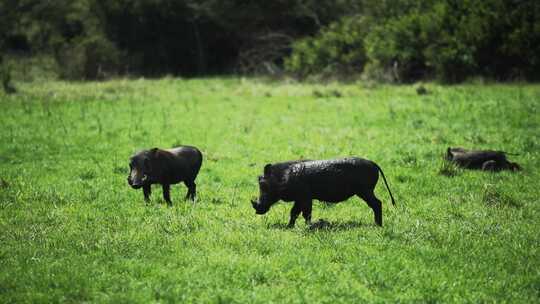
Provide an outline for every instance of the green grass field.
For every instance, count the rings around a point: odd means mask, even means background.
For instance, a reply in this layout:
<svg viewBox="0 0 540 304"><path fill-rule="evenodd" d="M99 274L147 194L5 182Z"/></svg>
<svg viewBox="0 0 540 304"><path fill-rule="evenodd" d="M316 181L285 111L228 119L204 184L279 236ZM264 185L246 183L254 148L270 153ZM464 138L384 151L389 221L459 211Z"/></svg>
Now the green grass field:
<svg viewBox="0 0 540 304"><path fill-rule="evenodd" d="M18 83L19 94L0 97L0 302L126 302L256 303L509 302L533 303L540 300L540 85L479 85L441 86L428 83L429 95L417 96L414 86L365 86L360 83L318 85L231 78L191 80L167 78L160 80L119 80L100 83ZM257 178L266 163L303 158L320 159L354 155L370 159L382 166L398 205L393 208L381 179L375 192L384 204L382 229L374 225L372 211L356 197L335 206L314 202L313 218L330 222L325 229L309 229L300 217L294 229L285 229L292 203L277 203L266 216L256 216L248 200L258 195ZM173 208L167 208L161 196L161 187L154 186L151 204L145 205L141 191L132 190L126 183L129 156L140 148L169 147L182 144L197 145L204 153L204 163L197 180L199 196L195 204L182 200L187 190L184 185L172 187ZM442 157L448 146L505 150L519 155L509 157L525 169L518 173L491 173L458 170L444 165Z"/></svg>

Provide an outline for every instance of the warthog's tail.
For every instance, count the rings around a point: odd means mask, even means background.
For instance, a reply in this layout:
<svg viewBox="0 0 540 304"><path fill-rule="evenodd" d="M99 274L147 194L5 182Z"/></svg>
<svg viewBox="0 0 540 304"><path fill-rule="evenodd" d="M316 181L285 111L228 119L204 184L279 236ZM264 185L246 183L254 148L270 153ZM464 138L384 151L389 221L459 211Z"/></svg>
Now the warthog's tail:
<svg viewBox="0 0 540 304"><path fill-rule="evenodd" d="M375 165L380 172L382 176L387 189L391 198L392 203L395 207L395 201L391 192L388 184L382 169L377 165L375 163Z"/></svg>
<svg viewBox="0 0 540 304"><path fill-rule="evenodd" d="M504 154L514 156L518 156L521 154L519 153L512 153L504 151L498 151L501 152Z"/></svg>

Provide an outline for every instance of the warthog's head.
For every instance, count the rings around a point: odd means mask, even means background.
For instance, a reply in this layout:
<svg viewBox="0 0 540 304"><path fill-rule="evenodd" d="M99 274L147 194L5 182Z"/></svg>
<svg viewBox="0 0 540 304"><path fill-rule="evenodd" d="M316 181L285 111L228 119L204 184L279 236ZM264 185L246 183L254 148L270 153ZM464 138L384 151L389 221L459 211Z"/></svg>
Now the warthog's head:
<svg viewBox="0 0 540 304"><path fill-rule="evenodd" d="M257 214L265 214L269 210L271 206L279 200L279 184L275 182L271 174L270 175L271 165L269 164L265 166L264 172L265 172L264 176L259 176L259 188L260 192L258 200L251 200L252 207L254 208Z"/></svg>
<svg viewBox="0 0 540 304"><path fill-rule="evenodd" d="M127 179L129 185L134 189L138 189L150 183L150 175L152 171L152 158L151 158L154 148L153 150L141 151L132 156L129 163L130 169L130 173Z"/></svg>

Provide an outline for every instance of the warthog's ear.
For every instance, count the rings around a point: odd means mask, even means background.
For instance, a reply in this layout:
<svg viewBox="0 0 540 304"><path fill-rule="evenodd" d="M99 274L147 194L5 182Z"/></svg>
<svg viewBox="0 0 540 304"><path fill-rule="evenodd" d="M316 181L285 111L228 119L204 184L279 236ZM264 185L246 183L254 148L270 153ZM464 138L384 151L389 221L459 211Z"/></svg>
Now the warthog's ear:
<svg viewBox="0 0 540 304"><path fill-rule="evenodd" d="M271 173L271 169L272 165L270 164L266 164L264 168L264 176L269 176Z"/></svg>
<svg viewBox="0 0 540 304"><path fill-rule="evenodd" d="M452 148L450 147L447 148L447 152L446 159L448 160L452 160L453 156L452 152Z"/></svg>
<svg viewBox="0 0 540 304"><path fill-rule="evenodd" d="M154 158L157 156L158 152L159 149L157 148L153 148L149 150L148 149L148 153L149 157L153 159Z"/></svg>
<svg viewBox="0 0 540 304"><path fill-rule="evenodd" d="M264 179L263 177L261 180L260 178L259 185L260 189L263 190L263 191L268 189L269 187L269 185L268 180Z"/></svg>

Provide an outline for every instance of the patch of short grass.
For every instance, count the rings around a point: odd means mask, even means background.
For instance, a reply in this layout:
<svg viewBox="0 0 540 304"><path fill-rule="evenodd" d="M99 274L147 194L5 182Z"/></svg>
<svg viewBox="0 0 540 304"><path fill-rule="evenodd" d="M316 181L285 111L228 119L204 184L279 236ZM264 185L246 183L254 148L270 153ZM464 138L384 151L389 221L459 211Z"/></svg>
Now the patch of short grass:
<svg viewBox="0 0 540 304"><path fill-rule="evenodd" d="M499 189L496 189L494 185L490 184L484 184L484 190L482 199L485 204L489 206L496 207L519 207L522 205L518 201L511 196L505 193Z"/></svg>

